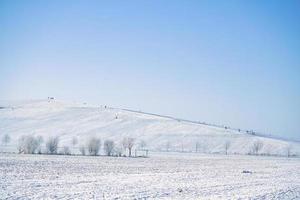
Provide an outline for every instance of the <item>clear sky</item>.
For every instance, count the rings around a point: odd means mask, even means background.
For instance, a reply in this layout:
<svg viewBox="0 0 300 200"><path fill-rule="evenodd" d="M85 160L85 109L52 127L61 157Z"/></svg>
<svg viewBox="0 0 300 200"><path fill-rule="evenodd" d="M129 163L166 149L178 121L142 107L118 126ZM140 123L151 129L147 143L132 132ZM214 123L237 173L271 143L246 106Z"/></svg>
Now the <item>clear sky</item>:
<svg viewBox="0 0 300 200"><path fill-rule="evenodd" d="M0 99L40 99L52 96L62 100L86 102L140 110L162 114L255 130L284 137L300 139L300 1L296 0L279 1L273 0L229 1L211 0L179 1L171 0L107 1L53 0L49 1L9 0L0 0Z"/></svg>

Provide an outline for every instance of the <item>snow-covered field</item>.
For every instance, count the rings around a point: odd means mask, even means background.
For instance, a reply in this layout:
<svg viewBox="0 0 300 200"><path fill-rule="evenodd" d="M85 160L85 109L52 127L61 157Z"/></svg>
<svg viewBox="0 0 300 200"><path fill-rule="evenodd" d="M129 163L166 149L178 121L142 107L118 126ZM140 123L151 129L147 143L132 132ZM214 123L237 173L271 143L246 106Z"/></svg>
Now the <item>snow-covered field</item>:
<svg viewBox="0 0 300 200"><path fill-rule="evenodd" d="M196 146L198 146L198 152L207 153L225 153L225 143L230 143L228 150L228 154L246 154L250 153L254 143L260 141L263 145L258 154L266 154L286 156L289 148L292 155L300 155L300 143L253 135L222 127L217 127L194 123L155 115L129 111L122 109L110 108L105 106L76 103L64 102L56 100L32 100L23 102L5 101L0 101L0 134L1 140L6 133L12 139L8 145L13 147L10 151L17 151L18 140L21 136L26 135L42 136L46 141L49 136L59 136L60 140L60 146L67 146L71 147L72 137L78 138L79 142L78 146L85 145L87 140L91 137L98 137L104 140L109 139L119 143L125 137L131 137L136 139L136 148L141 140L145 140L148 149L158 151L177 151L192 152L196 150ZM205 119L205 115L200 117Z"/></svg>
<svg viewBox="0 0 300 200"><path fill-rule="evenodd" d="M39 155L0 154L0 199L108 199L300 199L300 159L296 158L263 157L255 156L236 156L167 153L169 154L156 154L148 158L129 158L77 156ZM246 170L251 173L242 173Z"/></svg>
<svg viewBox="0 0 300 200"><path fill-rule="evenodd" d="M134 150L139 148L139 142L146 141L146 148L151 151L149 158L105 157L48 155L0 154L0 199L181 199L296 199L300 199L300 143L259 136L231 129L190 122L174 118L96 105L90 105L79 103L69 103L53 100L32 100L20 102L6 102L0 101L0 139L10 137L6 142L0 145L0 152L17 152L19 138L25 135L40 136L44 138L43 148L48 138L52 136L59 136L59 149L65 146L71 147L73 153L79 154L78 147L86 145L88 139L92 137L101 138L102 142L107 139L113 140L120 149L122 138L131 137L135 139ZM288 150L291 155L299 156L294 158L280 157L249 156L241 155L250 153L253 146L258 141L263 145L257 154L286 156ZM228 143L228 151L230 155L226 156L224 147ZM74 138L78 138L78 144L71 146ZM102 145L100 155L104 154ZM202 153L218 153L211 155Z"/></svg>

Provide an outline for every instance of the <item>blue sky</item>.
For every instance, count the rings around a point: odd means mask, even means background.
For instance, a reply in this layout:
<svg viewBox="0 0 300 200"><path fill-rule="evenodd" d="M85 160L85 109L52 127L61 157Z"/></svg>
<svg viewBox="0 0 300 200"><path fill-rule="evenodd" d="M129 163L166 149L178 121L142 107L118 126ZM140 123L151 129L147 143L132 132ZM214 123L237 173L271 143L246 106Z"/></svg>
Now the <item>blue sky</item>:
<svg viewBox="0 0 300 200"><path fill-rule="evenodd" d="M50 96L69 101L80 101L134 109L243 128L255 130L284 137L300 139L300 2L296 0L282 1L222 1L218 0L206 1L92 1L58 1L0 0L0 99L41 99Z"/></svg>

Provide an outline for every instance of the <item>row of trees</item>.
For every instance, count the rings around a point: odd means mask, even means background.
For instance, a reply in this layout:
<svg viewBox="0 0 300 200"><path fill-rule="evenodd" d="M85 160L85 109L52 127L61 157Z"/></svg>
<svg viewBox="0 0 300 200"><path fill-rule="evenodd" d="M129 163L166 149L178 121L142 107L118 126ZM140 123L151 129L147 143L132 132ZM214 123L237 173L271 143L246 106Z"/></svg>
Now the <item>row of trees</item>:
<svg viewBox="0 0 300 200"><path fill-rule="evenodd" d="M39 136L35 137L31 135L26 136L20 136L18 143L18 149L19 153L26 153L30 154L34 153L61 154L71 154L71 149L67 146L62 146L58 152L59 138L57 137L50 137L45 143L45 149L42 153L42 145L44 141L43 137ZM120 156L128 154L128 156L132 157L132 150L135 145L135 139L130 137L125 137L120 144L117 145L113 140L105 140L103 144L103 148L105 155L109 156L116 155ZM102 144L100 139L95 137L90 138L85 145L77 147L78 141L77 137L73 137L71 142L73 149L79 149L79 152L83 155L89 154L94 156L99 154ZM256 139L250 147L248 154L255 155L259 155L264 145L262 141ZM207 144L198 142L195 143L195 152L205 152ZM225 141L223 146L225 155L227 155L231 146L231 141ZM6 134L1 139L3 144L6 145L11 141L10 135ZM286 148L286 154L289 158L292 154L291 152L292 148L289 144ZM146 145L145 141L141 140L138 145L140 149L145 149ZM165 145L165 150L170 152L171 148L171 144L168 140ZM184 152L184 147L183 142L181 146L181 151Z"/></svg>
<svg viewBox="0 0 300 200"><path fill-rule="evenodd" d="M196 141L195 145L195 149L194 152L199 153L197 152L202 152L204 153L208 147L207 148L207 143ZM224 152L227 156L228 152L228 151L231 145L231 142L229 141L225 141L223 146L224 150ZM170 141L167 141L165 144L165 151L171 151L171 145ZM185 144L181 143L181 152L184 152L185 150L184 145ZM178 150L178 147L177 148Z"/></svg>
<svg viewBox="0 0 300 200"><path fill-rule="evenodd" d="M262 150L264 146L264 143L260 140L255 140L249 147L248 155L268 155L267 153L263 153ZM186 151L186 150L183 143L181 143L181 148L180 146L175 149L182 151L180 152L194 152L199 153L197 152L207 153L208 145L207 143L203 142L196 141L195 144L194 150L190 151ZM231 147L231 143L228 139L227 141L225 141L221 147L223 150L224 154L228 154ZM288 157L292 156L292 149L291 145L287 145L285 149L286 155ZM169 140L165 144L164 150L166 151L170 151L173 150L174 152L174 148L171 148L172 146Z"/></svg>
<svg viewBox="0 0 300 200"><path fill-rule="evenodd" d="M42 144L44 141L44 140L42 136L33 137L35 136L29 135L23 135L25 136L21 136L18 141L18 149L19 153L31 154L38 153L40 154L44 152L42 152ZM43 153L56 154L57 152L59 142L59 138L57 137L50 137L46 142L45 147L46 145L46 152Z"/></svg>
<svg viewBox="0 0 300 200"><path fill-rule="evenodd" d="M32 154L38 153L40 154L44 153L51 154L62 154L69 155L73 152L71 150L68 146L64 146L59 149L59 141L60 143L59 137L50 137L45 143L45 149L46 150L42 151L42 145L44 142L43 137L39 136L35 137L31 135L26 135L20 137L18 141L18 149L19 153ZM124 137L121 144L122 148L118 147L113 140L105 140L103 144L103 148L105 155L110 156L116 155L117 156L126 156L127 151L130 158L132 155L132 150L135 144L135 139L128 137ZM74 149L78 149L82 155L90 155L95 156L99 155L101 148L102 144L100 138L94 137L90 138L87 142L86 145L82 145L78 147L76 147L78 143L78 138L74 137L71 142ZM144 141L140 144L146 145ZM122 155L122 150L126 152Z"/></svg>
<svg viewBox="0 0 300 200"><path fill-rule="evenodd" d="M98 155L101 148L101 141L99 138L93 137L92 139L91 137L87 144L87 147L84 146L80 146L79 149L82 155L85 155L86 153L86 149L88 150L89 154L94 156ZM111 156L114 155L120 156L122 155L122 151L120 149L113 140L105 140L104 143L104 151L107 156ZM128 149L128 156L131 157L132 155L132 150L135 144L135 138L128 137L124 137L121 144L122 146L122 148L125 152L126 153L124 154L125 156Z"/></svg>

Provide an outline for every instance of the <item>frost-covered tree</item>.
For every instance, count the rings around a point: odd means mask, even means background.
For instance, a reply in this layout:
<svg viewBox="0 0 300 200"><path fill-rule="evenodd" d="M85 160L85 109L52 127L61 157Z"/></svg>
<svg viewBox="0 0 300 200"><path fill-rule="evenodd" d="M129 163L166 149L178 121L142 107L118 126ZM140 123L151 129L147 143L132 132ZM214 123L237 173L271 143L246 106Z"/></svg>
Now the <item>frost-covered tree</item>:
<svg viewBox="0 0 300 200"><path fill-rule="evenodd" d="M226 141L224 145L225 152L226 156L228 153L228 149L229 149L231 144L230 141Z"/></svg>
<svg viewBox="0 0 300 200"><path fill-rule="evenodd" d="M181 146L181 152L182 152L186 151L184 149L184 143L182 141Z"/></svg>
<svg viewBox="0 0 300 200"><path fill-rule="evenodd" d="M142 139L139 143L139 148L143 150L147 147L147 143L143 140Z"/></svg>
<svg viewBox="0 0 300 200"><path fill-rule="evenodd" d="M121 142L122 147L125 152L125 156L126 155L127 147L127 142L126 138L123 138L122 143Z"/></svg>
<svg viewBox="0 0 300 200"><path fill-rule="evenodd" d="M89 154L94 156L98 155L99 151L101 147L101 140L98 138L92 137L88 142L87 147Z"/></svg>
<svg viewBox="0 0 300 200"><path fill-rule="evenodd" d="M38 141L32 136L27 136L25 142L25 153L32 154L34 154L39 145Z"/></svg>
<svg viewBox="0 0 300 200"><path fill-rule="evenodd" d="M121 155L122 157L122 149L121 145L115 145L114 149L115 155L120 157Z"/></svg>
<svg viewBox="0 0 300 200"><path fill-rule="evenodd" d="M61 154L67 155L71 155L71 151L69 147L68 146L64 146L61 152Z"/></svg>
<svg viewBox="0 0 300 200"><path fill-rule="evenodd" d="M78 141L77 137L73 137L72 140L72 144L74 148L78 143Z"/></svg>
<svg viewBox="0 0 300 200"><path fill-rule="evenodd" d="M2 142L5 146L6 145L10 142L11 138L10 137L8 134L5 134L2 138Z"/></svg>
<svg viewBox="0 0 300 200"><path fill-rule="evenodd" d="M262 149L263 145L264 144L260 141L258 140L254 142L252 146L252 152L256 155L258 155L259 151Z"/></svg>
<svg viewBox="0 0 300 200"><path fill-rule="evenodd" d="M52 154L57 154L58 147L59 141L59 137L52 137L48 138L48 139L46 143L46 147L47 153Z"/></svg>
<svg viewBox="0 0 300 200"><path fill-rule="evenodd" d="M38 139L33 136L29 135L27 136L21 136L18 141L18 147L19 153L32 154L36 153L37 150L39 146L39 142Z"/></svg>
<svg viewBox="0 0 300 200"><path fill-rule="evenodd" d="M26 136L21 136L18 140L18 152L20 153L24 153L25 145Z"/></svg>
<svg viewBox="0 0 300 200"><path fill-rule="evenodd" d="M82 155L86 155L86 151L84 146L80 146L79 149L79 150L81 154Z"/></svg>
<svg viewBox="0 0 300 200"><path fill-rule="evenodd" d="M37 142L41 145L44 141L43 137L41 136L37 136L36 138Z"/></svg>
<svg viewBox="0 0 300 200"><path fill-rule="evenodd" d="M132 155L132 149L135 143L135 139L130 137L124 137L122 143L123 147L125 150L125 152L127 148L128 149L129 157L133 156Z"/></svg>
<svg viewBox="0 0 300 200"><path fill-rule="evenodd" d="M43 137L41 136L37 136L36 139L38 143L37 152L37 153L41 154L42 152L42 145L44 141Z"/></svg>
<svg viewBox="0 0 300 200"><path fill-rule="evenodd" d="M104 143L104 150L107 156L111 156L115 146L114 141L110 140L106 140Z"/></svg>
<svg viewBox="0 0 300 200"><path fill-rule="evenodd" d="M289 144L286 148L286 153L287 157L290 157L291 156L292 146L290 145Z"/></svg>

